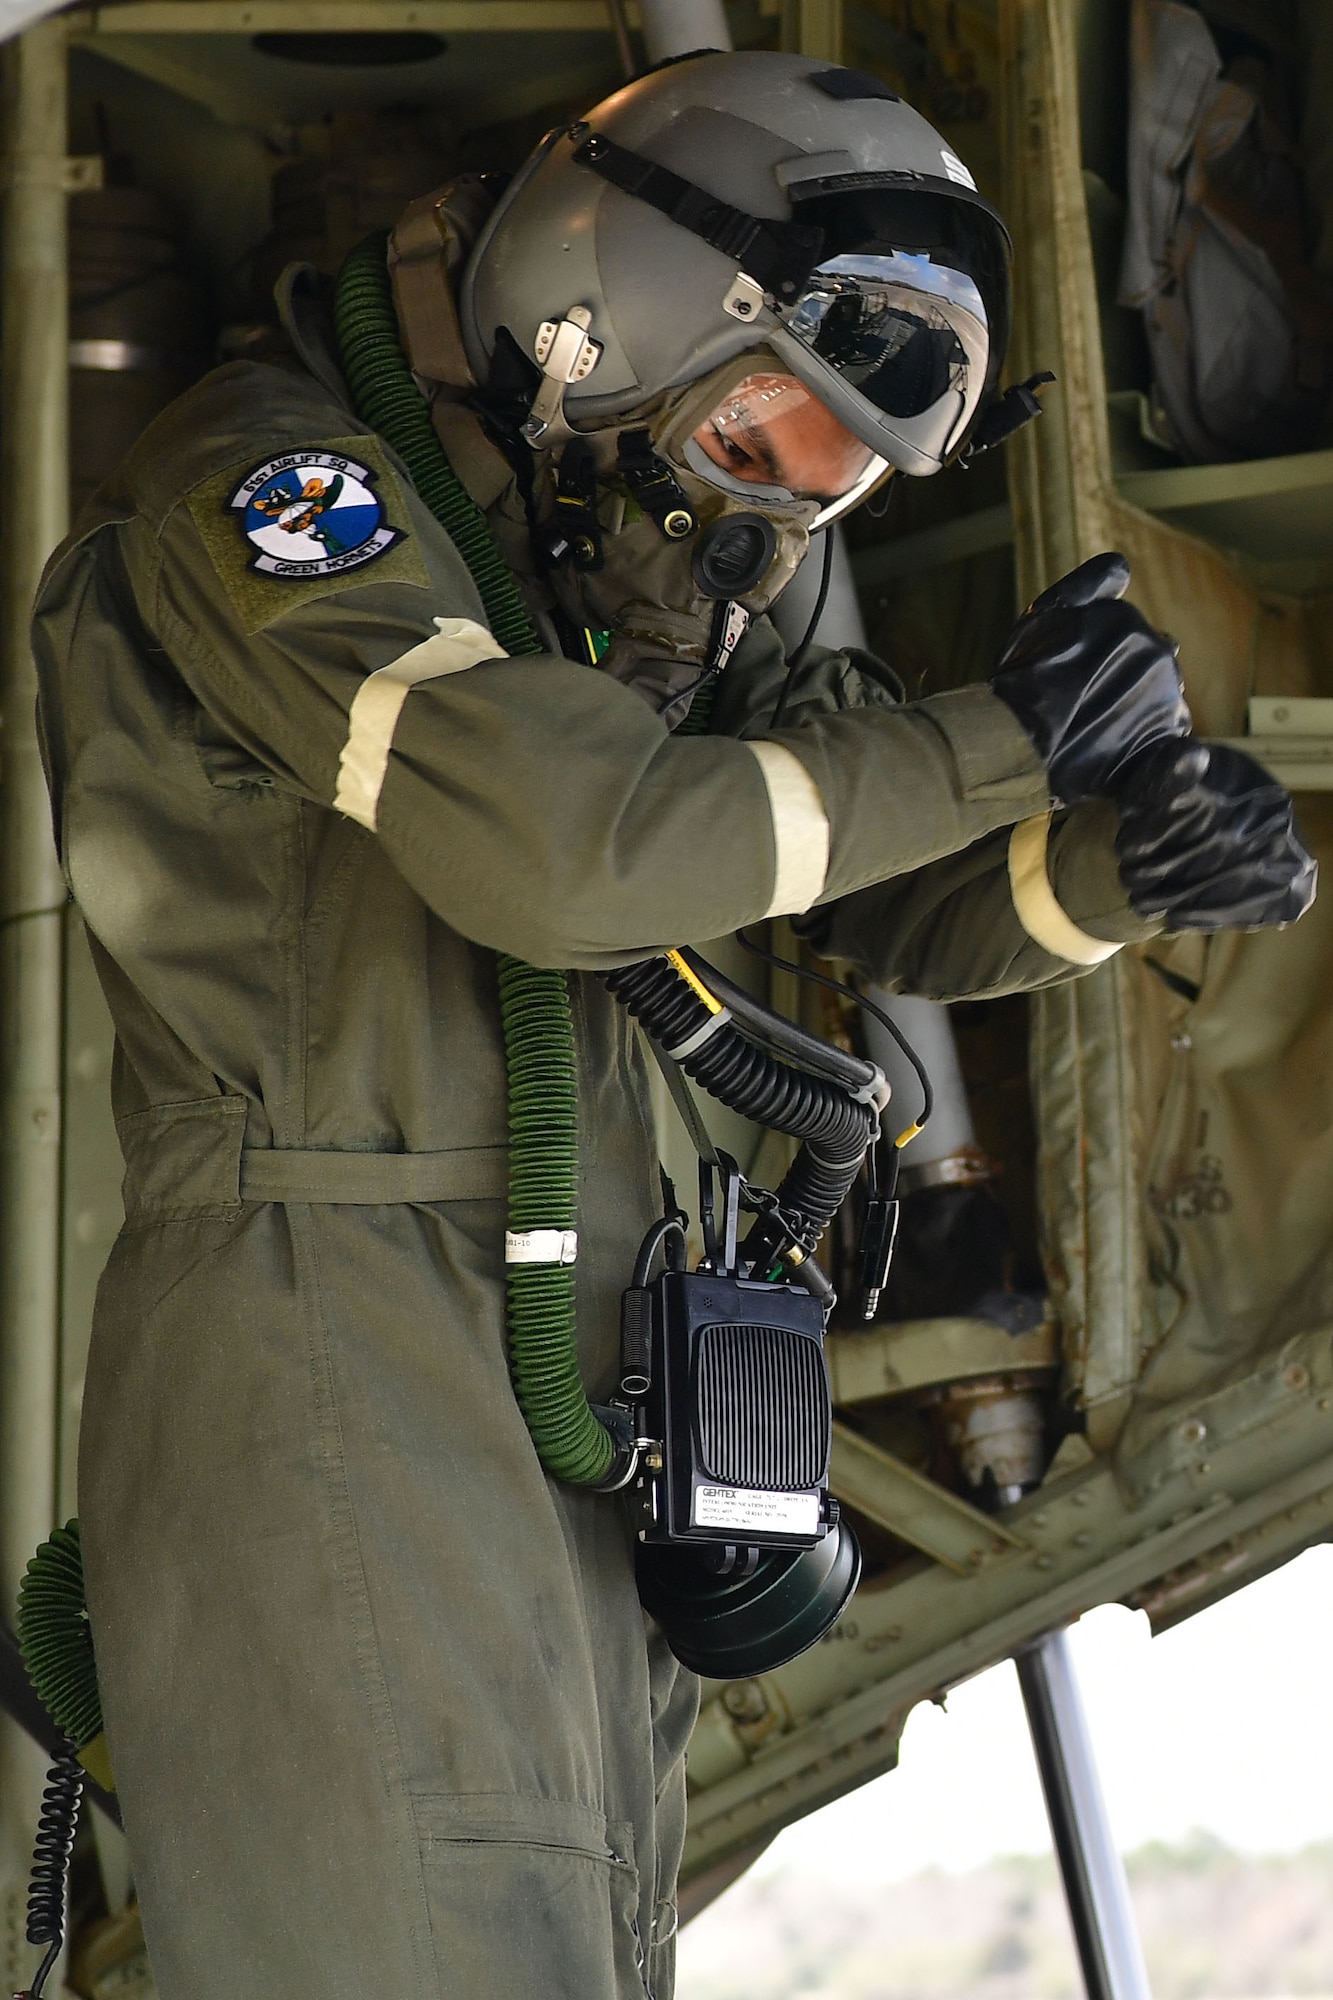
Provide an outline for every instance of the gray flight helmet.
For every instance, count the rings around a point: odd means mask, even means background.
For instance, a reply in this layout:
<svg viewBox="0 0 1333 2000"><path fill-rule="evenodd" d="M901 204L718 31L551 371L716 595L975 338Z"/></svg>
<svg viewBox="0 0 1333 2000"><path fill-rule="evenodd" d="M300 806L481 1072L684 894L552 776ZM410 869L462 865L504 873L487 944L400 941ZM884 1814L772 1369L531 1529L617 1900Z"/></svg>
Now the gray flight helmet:
<svg viewBox="0 0 1333 2000"><path fill-rule="evenodd" d="M931 474L959 453L999 375L1009 331L1011 249L1002 219L977 192L968 170L930 124L874 76L794 54L704 52L657 68L620 89L574 125L550 133L508 186L468 261L459 292L461 324L470 365L484 383L503 328L530 359L542 348L538 330L582 307L598 353L594 367L564 389L564 416L574 428L595 429L625 417L759 345L778 356L873 452L906 474Z"/></svg>

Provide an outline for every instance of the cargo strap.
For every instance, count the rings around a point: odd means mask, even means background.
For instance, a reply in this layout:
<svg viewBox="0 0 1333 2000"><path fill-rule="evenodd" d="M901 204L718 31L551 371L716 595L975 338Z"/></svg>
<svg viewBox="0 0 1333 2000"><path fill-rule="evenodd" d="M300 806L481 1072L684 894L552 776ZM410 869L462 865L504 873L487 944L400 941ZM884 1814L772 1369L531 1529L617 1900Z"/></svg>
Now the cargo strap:
<svg viewBox="0 0 1333 2000"><path fill-rule="evenodd" d="M383 1153L281 1149L244 1149L240 1157L240 1197L246 1202L377 1204L426 1203L502 1198L507 1191L508 1149L501 1145L416 1153Z"/></svg>

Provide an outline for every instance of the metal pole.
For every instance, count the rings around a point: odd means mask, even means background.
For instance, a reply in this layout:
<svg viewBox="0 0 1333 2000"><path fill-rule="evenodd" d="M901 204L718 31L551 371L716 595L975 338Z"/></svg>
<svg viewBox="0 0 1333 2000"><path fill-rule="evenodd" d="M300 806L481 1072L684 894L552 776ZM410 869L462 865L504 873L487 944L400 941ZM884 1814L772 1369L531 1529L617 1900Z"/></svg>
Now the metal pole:
<svg viewBox="0 0 1333 2000"><path fill-rule="evenodd" d="M833 63L841 63L843 59L843 0L797 0L797 25L799 52Z"/></svg>
<svg viewBox="0 0 1333 2000"><path fill-rule="evenodd" d="M649 62L654 63L705 48L729 50L732 45L730 30L722 0L639 0L642 29Z"/></svg>
<svg viewBox="0 0 1333 2000"><path fill-rule="evenodd" d="M64 887L57 867L34 723L35 675L29 647L29 615L43 564L66 530L68 510L67 81L65 26L58 18L35 26L4 49L8 166L0 279L0 516L3 520L3 652L0 656L0 1590L8 1616L27 1557L53 1526L57 1478ZM7 1720L0 1727L0 1885L11 1899L21 1893L35 1822L43 1761ZM26 1952L9 1973L11 1987L29 1969ZM22 1925L9 1922L4 1934L21 1939Z"/></svg>
<svg viewBox="0 0 1333 2000"><path fill-rule="evenodd" d="M1017 1654L1015 1660L1088 2000L1152 2000L1123 1865L1110 1828L1066 1633L1053 1632Z"/></svg>
<svg viewBox="0 0 1333 2000"><path fill-rule="evenodd" d="M608 11L613 35L623 76L628 80L635 75L639 66L635 60L625 11L624 0L607 0Z"/></svg>

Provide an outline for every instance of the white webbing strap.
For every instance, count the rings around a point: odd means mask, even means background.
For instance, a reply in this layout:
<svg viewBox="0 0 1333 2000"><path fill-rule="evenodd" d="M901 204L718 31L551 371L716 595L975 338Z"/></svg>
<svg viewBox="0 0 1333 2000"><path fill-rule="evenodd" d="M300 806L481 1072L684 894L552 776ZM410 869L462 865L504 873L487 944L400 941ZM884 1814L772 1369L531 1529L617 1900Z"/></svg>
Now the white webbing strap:
<svg viewBox="0 0 1333 2000"><path fill-rule="evenodd" d="M790 750L772 741L760 740L745 744L758 760L768 794L775 850L775 872L771 901L763 916L792 915L806 912L824 890L830 858L830 826L820 791L803 764Z"/></svg>
<svg viewBox="0 0 1333 2000"><path fill-rule="evenodd" d="M408 691L419 683L467 669L483 661L507 657L505 651L485 628L472 619L435 617L436 633L365 679L352 702L348 717L348 734L340 758L334 807L373 831L397 723Z"/></svg>
<svg viewBox="0 0 1333 2000"><path fill-rule="evenodd" d="M1121 948L1119 944L1098 939L1078 928L1061 907L1048 880L1047 855L1051 815L1047 813L1018 823L1012 830L1008 852L1008 867L1013 906L1024 931L1047 952L1072 964L1092 966L1105 961Z"/></svg>

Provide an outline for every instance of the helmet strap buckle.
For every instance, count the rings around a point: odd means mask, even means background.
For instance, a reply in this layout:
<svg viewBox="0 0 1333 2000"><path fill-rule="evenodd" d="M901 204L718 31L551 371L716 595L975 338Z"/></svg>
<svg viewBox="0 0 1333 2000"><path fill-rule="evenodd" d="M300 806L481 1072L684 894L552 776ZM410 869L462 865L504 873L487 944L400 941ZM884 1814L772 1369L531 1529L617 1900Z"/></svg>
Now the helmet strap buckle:
<svg viewBox="0 0 1333 2000"><path fill-rule="evenodd" d="M593 317L590 308L572 305L560 321L543 321L534 340L534 354L544 376L520 435L531 446L546 446L573 434L563 414L565 388L588 377L602 355L602 344L588 336Z"/></svg>
<svg viewBox="0 0 1333 2000"><path fill-rule="evenodd" d="M669 467L654 451L647 427L636 426L619 433L617 470L633 498L668 541L682 541L697 532L698 520L684 490Z"/></svg>
<svg viewBox="0 0 1333 2000"><path fill-rule="evenodd" d="M604 567L603 534L597 511L597 487L596 468L591 446L584 439L574 435L566 445L559 464L554 519L541 544L541 552L548 565L555 567L568 560L578 569L590 572Z"/></svg>

